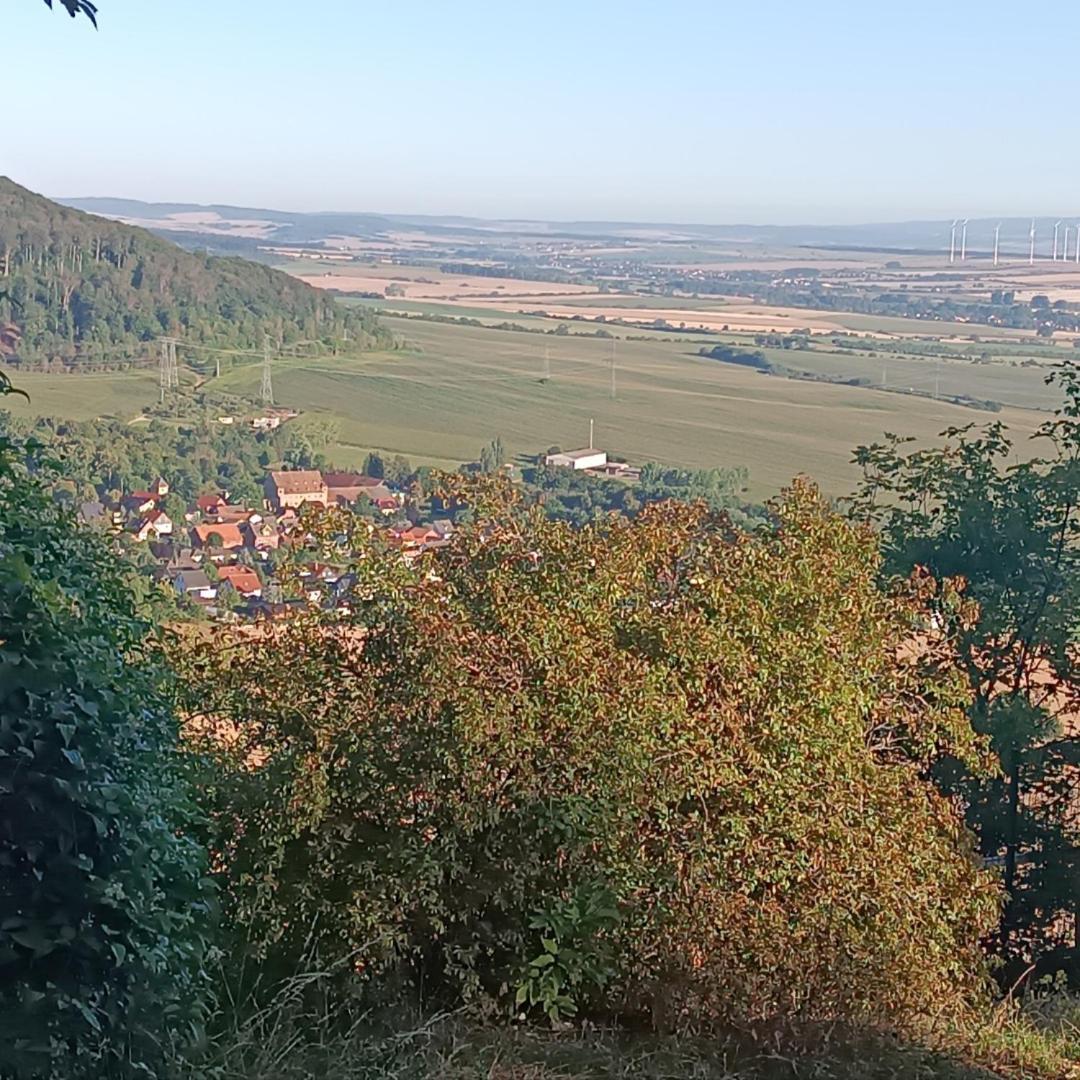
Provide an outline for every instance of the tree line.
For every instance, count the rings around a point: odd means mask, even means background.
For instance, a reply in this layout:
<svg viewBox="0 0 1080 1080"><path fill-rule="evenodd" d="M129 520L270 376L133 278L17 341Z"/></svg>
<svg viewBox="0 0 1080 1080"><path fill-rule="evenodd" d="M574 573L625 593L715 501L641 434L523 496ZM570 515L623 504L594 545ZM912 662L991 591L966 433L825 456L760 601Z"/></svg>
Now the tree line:
<svg viewBox="0 0 1080 1080"><path fill-rule="evenodd" d="M277 347L307 343L312 347L335 348L347 341L353 349L391 344L370 309L338 305L330 296L267 266L240 259L193 254L141 230L72 210L36 195L0 177L0 324L14 327L18 338L4 350L10 364L45 370L83 370L83 365L114 366L155 355L156 339L172 335L192 344L259 350L268 338Z"/></svg>

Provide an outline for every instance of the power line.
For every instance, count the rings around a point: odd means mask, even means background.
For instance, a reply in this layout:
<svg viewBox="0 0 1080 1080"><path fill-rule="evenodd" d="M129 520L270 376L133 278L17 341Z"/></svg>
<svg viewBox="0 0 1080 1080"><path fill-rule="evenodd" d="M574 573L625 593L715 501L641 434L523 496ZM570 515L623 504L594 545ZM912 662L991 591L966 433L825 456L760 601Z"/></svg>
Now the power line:
<svg viewBox="0 0 1080 1080"><path fill-rule="evenodd" d="M169 365L169 354L168 343L165 339L161 339L160 344L159 389L159 404L164 405L167 390L170 386Z"/></svg>
<svg viewBox="0 0 1080 1080"><path fill-rule="evenodd" d="M274 405L271 370L271 348L269 336L264 337L263 353L262 377L260 395L263 404Z"/></svg>

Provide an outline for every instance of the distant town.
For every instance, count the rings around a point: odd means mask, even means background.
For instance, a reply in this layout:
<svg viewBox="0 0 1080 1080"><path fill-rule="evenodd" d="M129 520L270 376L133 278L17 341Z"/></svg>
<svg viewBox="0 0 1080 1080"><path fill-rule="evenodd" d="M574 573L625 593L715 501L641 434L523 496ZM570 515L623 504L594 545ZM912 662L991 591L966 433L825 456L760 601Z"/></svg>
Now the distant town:
<svg viewBox="0 0 1080 1080"><path fill-rule="evenodd" d="M307 469L269 470L264 481L264 498L258 507L232 501L228 490L197 496L181 515L167 513L164 505L174 491L165 475L112 501L94 500L80 503L77 516L85 523L111 533L119 544L141 548L149 559L142 562L154 580L172 588L184 606L212 618L233 621L282 616L296 603L334 604L349 584L333 566L315 562L300 565L300 597L279 579L280 553L307 546L310 536L304 512L331 508L361 513L370 519L383 542L398 549L406 562L448 544L455 530L452 515L420 514L400 484L361 472ZM538 456L538 465L580 476L637 483L641 478L641 468L610 460L605 450L590 447L566 451L555 448ZM282 419L276 415L254 419L252 426L260 430ZM498 463L494 470L515 480L516 466Z"/></svg>

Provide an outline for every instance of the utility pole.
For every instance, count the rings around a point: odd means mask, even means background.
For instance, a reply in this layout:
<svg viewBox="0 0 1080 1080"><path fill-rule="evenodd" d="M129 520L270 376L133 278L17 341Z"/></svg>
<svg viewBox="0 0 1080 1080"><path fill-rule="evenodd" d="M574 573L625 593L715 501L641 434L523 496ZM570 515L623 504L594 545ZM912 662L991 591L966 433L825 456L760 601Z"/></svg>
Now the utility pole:
<svg viewBox="0 0 1080 1080"><path fill-rule="evenodd" d="M161 337L160 342L159 385L159 402L164 405L167 390L179 387L178 371L175 340L167 337Z"/></svg>
<svg viewBox="0 0 1080 1080"><path fill-rule="evenodd" d="M617 341L613 336L612 341L610 368L610 396L612 400L616 400L616 355Z"/></svg>
<svg viewBox="0 0 1080 1080"><path fill-rule="evenodd" d="M589 448L591 451L594 447L594 420L590 417L589 426Z"/></svg>
<svg viewBox="0 0 1080 1080"><path fill-rule="evenodd" d="M545 347L544 362L544 378L545 382L550 381L551 376L550 359L550 347L546 345Z"/></svg>
<svg viewBox="0 0 1080 1080"><path fill-rule="evenodd" d="M263 404L274 405L271 371L271 348L269 336L264 336L262 376L260 396Z"/></svg>
<svg viewBox="0 0 1080 1080"><path fill-rule="evenodd" d="M159 384L159 403L164 406L166 391L170 385L169 366L169 357L168 342L163 337L160 341Z"/></svg>

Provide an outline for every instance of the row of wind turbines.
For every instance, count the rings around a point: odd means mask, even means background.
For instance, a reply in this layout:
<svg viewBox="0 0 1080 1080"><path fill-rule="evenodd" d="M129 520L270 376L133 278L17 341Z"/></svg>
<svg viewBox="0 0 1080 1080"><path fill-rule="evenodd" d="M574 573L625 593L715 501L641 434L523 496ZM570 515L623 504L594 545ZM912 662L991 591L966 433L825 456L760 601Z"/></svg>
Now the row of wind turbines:
<svg viewBox="0 0 1080 1080"><path fill-rule="evenodd" d="M955 264L957 255L956 245L957 229L961 229L959 258L961 262L966 261L966 243L968 219L957 219L952 222L950 237L949 264ZM1069 261L1069 239L1072 226L1059 220L1054 225L1051 261L1059 261L1059 239L1061 226L1065 224L1064 239L1060 259L1064 262ZM1036 221L1032 219L1029 234L1029 265L1033 265L1035 261L1036 235ZM994 228L993 265L999 266L999 243L1001 223ZM1075 264L1080 265L1080 222L1075 227L1076 240L1073 260Z"/></svg>

